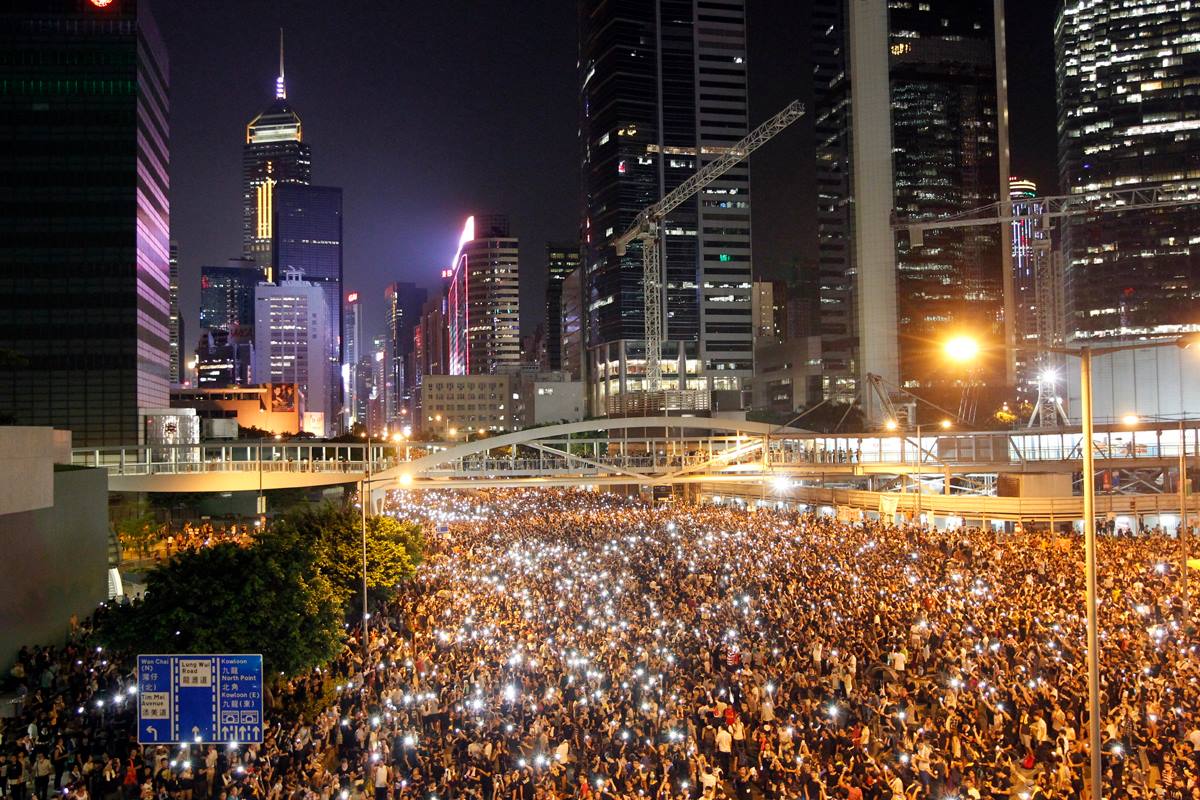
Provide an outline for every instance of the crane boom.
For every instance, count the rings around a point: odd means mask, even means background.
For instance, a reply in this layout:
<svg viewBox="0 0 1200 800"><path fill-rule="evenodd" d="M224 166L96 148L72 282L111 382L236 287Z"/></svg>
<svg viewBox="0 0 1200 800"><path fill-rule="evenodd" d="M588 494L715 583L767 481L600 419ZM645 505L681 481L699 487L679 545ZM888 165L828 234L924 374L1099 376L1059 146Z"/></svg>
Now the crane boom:
<svg viewBox="0 0 1200 800"><path fill-rule="evenodd" d="M658 390L661 385L661 352L663 339L662 312L663 275L659 251L659 227L667 215L723 175L804 114L804 106L798 101L793 101L778 113L760 125L714 160L704 165L693 175L657 202L641 211L630 228L612 241L617 255L622 256L631 242L639 239L642 243L645 302L644 321L646 345L646 374L649 390ZM701 155L698 149L698 164Z"/></svg>
<svg viewBox="0 0 1200 800"><path fill-rule="evenodd" d="M1101 190L1075 194L1009 199L950 216L918 221L896 220L893 225L894 230L906 230L920 240L924 231L1002 224L1029 219L1047 219L1158 208L1200 203L1200 193L1194 181L1164 183L1150 187L1110 190ZM1041 212L1014 213L1013 206L1021 206L1028 209L1041 208ZM913 246L920 246L920 241L914 241Z"/></svg>

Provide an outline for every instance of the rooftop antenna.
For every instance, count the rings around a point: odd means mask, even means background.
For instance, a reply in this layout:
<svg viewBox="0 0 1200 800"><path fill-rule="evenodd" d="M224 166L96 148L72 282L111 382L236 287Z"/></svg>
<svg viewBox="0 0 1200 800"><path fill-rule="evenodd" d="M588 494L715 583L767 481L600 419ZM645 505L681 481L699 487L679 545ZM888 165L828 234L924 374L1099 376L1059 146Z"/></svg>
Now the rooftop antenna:
<svg viewBox="0 0 1200 800"><path fill-rule="evenodd" d="M284 50L283 29L281 26L280 31L279 54L279 74L276 80L276 88L275 95L277 99L286 99L285 77L284 66Z"/></svg>

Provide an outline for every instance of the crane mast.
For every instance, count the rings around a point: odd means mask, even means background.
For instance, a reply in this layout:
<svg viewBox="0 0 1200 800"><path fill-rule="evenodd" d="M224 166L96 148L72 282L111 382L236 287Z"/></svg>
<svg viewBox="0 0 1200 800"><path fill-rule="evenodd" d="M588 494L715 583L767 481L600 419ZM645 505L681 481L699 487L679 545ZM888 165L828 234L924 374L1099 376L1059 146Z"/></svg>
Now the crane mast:
<svg viewBox="0 0 1200 800"><path fill-rule="evenodd" d="M662 315L663 270L660 255L661 224L668 214L719 178L803 115L804 107L799 101L793 101L781 111L755 129L654 204L642 210L630 227L613 241L617 256L624 256L629 244L636 240L642 243L644 295L644 327L646 343L646 378L649 391L660 390L662 377L661 356L664 333Z"/></svg>

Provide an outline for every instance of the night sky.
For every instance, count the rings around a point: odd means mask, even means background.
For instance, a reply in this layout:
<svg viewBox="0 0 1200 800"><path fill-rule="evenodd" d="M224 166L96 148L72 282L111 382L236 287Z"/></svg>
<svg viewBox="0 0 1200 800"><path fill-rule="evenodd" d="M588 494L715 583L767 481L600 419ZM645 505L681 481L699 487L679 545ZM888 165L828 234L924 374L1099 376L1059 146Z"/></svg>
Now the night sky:
<svg viewBox="0 0 1200 800"><path fill-rule="evenodd" d="M345 288L363 293L369 333L382 329L383 286L397 279L432 285L453 256L461 223L470 212L509 213L514 234L521 237L522 324L528 333L542 317L544 242L577 236L579 191L577 140L575 3L571 0L521 0L505 3L445 0L434 3L333 2L329 0L157 0L152 7L169 49L171 76L171 237L179 242L186 353L193 349L198 332L199 268L241 254L241 151L246 123L271 100L278 61L278 29L284 27L288 99L303 120L305 140L313 147L313 183L343 187ZM791 267L813 259L812 134L807 117L752 158L755 263L761 278L786 278ZM1055 189L1054 89L1051 0L1007 0L1013 173L1036 179L1046 193ZM811 72L807 63L808 18L804 0L750 0L751 107L755 124L797 97L811 107Z"/></svg>

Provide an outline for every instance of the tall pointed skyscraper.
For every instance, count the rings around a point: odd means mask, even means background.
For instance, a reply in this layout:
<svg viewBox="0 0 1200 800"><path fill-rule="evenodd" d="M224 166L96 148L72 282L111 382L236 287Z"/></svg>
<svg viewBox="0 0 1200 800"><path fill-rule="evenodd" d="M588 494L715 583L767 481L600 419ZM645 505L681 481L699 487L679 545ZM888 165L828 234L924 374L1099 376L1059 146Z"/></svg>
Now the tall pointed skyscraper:
<svg viewBox="0 0 1200 800"><path fill-rule="evenodd" d="M311 150L303 141L301 120L287 103L283 54L283 38L281 29L279 74L276 79L274 100L247 125L243 159L243 255L254 260L267 272L268 281L274 278L272 259L272 240L275 187L282 183L309 184L311 179Z"/></svg>

